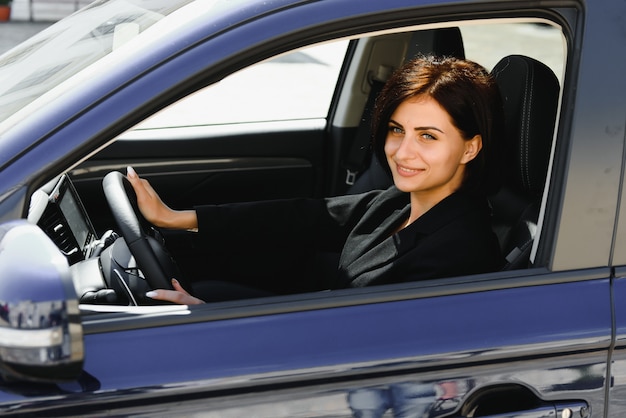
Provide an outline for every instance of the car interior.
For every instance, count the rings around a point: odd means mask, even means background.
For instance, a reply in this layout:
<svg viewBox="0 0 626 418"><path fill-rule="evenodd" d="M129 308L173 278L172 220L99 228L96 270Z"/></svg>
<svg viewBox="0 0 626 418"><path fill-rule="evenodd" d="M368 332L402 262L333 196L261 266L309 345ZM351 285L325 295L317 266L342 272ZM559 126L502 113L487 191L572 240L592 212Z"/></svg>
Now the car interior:
<svg viewBox="0 0 626 418"><path fill-rule="evenodd" d="M423 53L472 58L465 31L479 26L457 22L453 25L433 25L426 27L394 29L387 32L362 35L335 43L336 76L332 81L326 113L316 117L269 118L241 115L242 121L213 122L211 108L205 108L201 91L163 110L145 122L122 134L115 142L72 169L66 176L52 181L33 196L29 218L40 225L66 255L72 268L81 304L139 305L151 303L140 296L166 278L144 280L160 272L141 272L134 260L135 252L124 244L113 245L129 233L113 212L133 211L133 196L121 174L129 164L151 182L166 203L180 209L205 204L297 197L322 197L387 188L392 182L371 154L369 148L369 129L371 110L377 94L391 72L405 61ZM489 198L493 211L493 226L507 261L506 271L536 266L532 253L537 247L547 196L547 180L551 165L558 108L561 97L560 74L552 67L503 41L504 47L493 53L493 63L478 62L489 68L497 80L504 101L509 152L503 156L507 168L500 191ZM202 258L190 251L187 242L190 232L157 231L138 217L131 230L138 224L149 232L155 244L143 251L163 252L158 257L162 277L177 275L197 277L201 275ZM279 65L302 75L297 66L308 65L327 71L330 66L305 49L273 57L253 66L271 71ZM545 48L558 50L557 59L564 66L564 40L559 26L536 20L496 22L553 35ZM177 106L185 110L185 100L198 113L207 115L207 120L196 124L169 122ZM232 103L222 103L225 112L241 113L236 104L244 102L254 109L264 99L249 93L230 94ZM121 193L124 208L112 208L110 197ZM208 94L230 84L228 78L206 88ZM251 76L253 85L266 84ZM295 101L302 98L289 87ZM298 78L295 85L309 81Z"/></svg>

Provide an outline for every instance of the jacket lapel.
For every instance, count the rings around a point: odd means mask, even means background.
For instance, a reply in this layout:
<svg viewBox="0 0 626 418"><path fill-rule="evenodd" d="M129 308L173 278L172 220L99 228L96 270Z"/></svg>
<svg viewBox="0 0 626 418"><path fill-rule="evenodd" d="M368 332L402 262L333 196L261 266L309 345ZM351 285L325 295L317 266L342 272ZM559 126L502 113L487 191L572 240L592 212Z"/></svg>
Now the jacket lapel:
<svg viewBox="0 0 626 418"><path fill-rule="evenodd" d="M349 281L366 272L378 269L413 249L419 241L449 223L455 218L475 208L471 198L456 192L440 202L434 207L410 225L396 233L392 233L409 217L410 208L409 195L392 188L381 194L351 233L348 238L340 259L340 268L350 276L344 278Z"/></svg>

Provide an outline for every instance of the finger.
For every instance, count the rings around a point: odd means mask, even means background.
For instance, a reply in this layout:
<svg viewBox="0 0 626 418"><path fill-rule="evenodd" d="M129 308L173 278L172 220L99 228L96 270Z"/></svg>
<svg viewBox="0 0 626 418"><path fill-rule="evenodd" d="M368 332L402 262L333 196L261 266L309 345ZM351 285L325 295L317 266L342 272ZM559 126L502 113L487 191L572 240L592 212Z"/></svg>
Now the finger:
<svg viewBox="0 0 626 418"><path fill-rule="evenodd" d="M129 166L127 169L127 177L131 183L136 194L138 199L144 202L153 202L164 205L161 200L158 194L154 189L148 180L143 178L139 177L132 167Z"/></svg>
<svg viewBox="0 0 626 418"><path fill-rule="evenodd" d="M149 184L145 179L139 177L135 170L131 166L127 166L127 174L126 176L129 181L133 187L137 191L135 192L141 191L148 188Z"/></svg>
<svg viewBox="0 0 626 418"><path fill-rule="evenodd" d="M152 299L158 300L167 301L178 304L195 304L200 303L193 300L196 299L184 293L174 290L156 289L146 293L146 296Z"/></svg>
<svg viewBox="0 0 626 418"><path fill-rule="evenodd" d="M127 169L127 177L133 188L137 199L137 203L141 212L147 220L153 223L159 223L158 214L161 209L166 207L156 192L148 181L138 176L132 167L128 166Z"/></svg>
<svg viewBox="0 0 626 418"><path fill-rule="evenodd" d="M133 166L127 166L127 176L128 178L133 180L138 178L138 176L136 172L132 167Z"/></svg>
<svg viewBox="0 0 626 418"><path fill-rule="evenodd" d="M127 166L127 178L133 187L134 190L137 195L141 195L143 191L142 189L145 189L145 186L142 180L131 166Z"/></svg>
<svg viewBox="0 0 626 418"><path fill-rule="evenodd" d="M153 187L151 185L149 181L145 179L141 178L139 178L139 183L148 194L152 196L156 196L157 194Z"/></svg>
<svg viewBox="0 0 626 418"><path fill-rule="evenodd" d="M180 298L185 302L180 302L188 305L195 304L202 304L206 303L203 300L190 295L182 286L178 280L174 279L171 280L172 284L176 292L178 292L184 295L185 296Z"/></svg>
<svg viewBox="0 0 626 418"><path fill-rule="evenodd" d="M172 279L171 282L174 289L175 290L183 293L187 295L189 295L189 294L182 286L178 280L174 279Z"/></svg>

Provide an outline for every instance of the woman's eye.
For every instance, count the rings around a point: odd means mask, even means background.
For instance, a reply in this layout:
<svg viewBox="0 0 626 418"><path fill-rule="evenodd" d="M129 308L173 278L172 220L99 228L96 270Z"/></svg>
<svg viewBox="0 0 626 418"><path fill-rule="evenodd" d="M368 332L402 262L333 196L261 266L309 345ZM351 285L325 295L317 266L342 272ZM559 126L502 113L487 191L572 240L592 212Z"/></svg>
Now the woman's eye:
<svg viewBox="0 0 626 418"><path fill-rule="evenodd" d="M434 136L428 133L423 133L421 134L422 138L423 138L427 140L434 140L438 139Z"/></svg>
<svg viewBox="0 0 626 418"><path fill-rule="evenodd" d="M389 126L389 132L392 134L396 135L400 135L404 133L403 129L399 127L395 126Z"/></svg>

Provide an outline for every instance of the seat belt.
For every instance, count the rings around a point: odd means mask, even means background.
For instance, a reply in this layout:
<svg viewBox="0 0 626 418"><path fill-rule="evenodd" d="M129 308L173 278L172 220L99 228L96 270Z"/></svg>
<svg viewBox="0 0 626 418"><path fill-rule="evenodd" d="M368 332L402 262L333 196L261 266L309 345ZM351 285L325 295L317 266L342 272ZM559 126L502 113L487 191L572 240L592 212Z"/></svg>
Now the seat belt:
<svg viewBox="0 0 626 418"><path fill-rule="evenodd" d="M392 67L381 65L378 69L377 73L371 77L370 84L370 90L355 137L349 152L344 162L344 166L346 171L345 185L350 186L354 184L358 175L367 165L368 158L371 150L371 122L376 100L385 83L393 71Z"/></svg>

